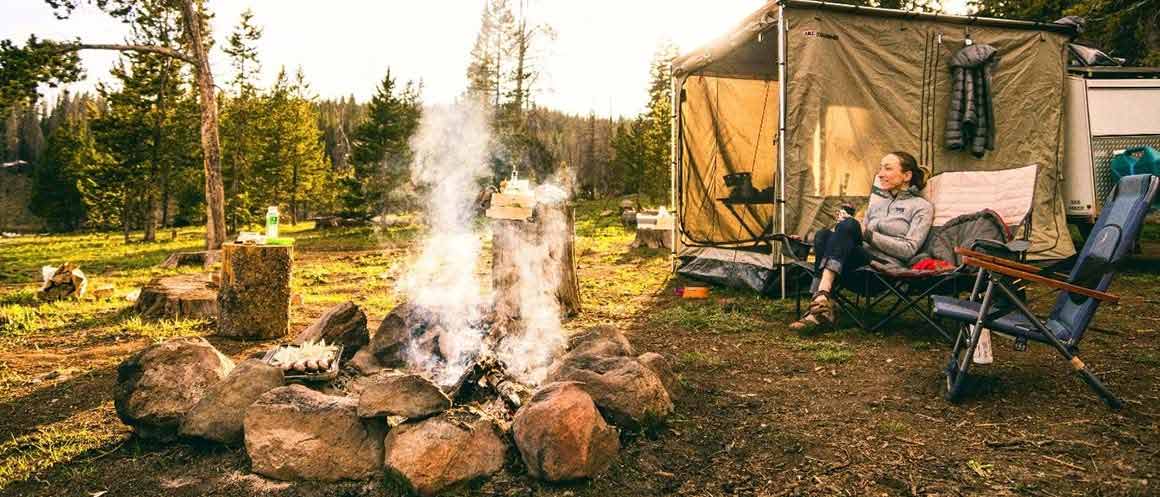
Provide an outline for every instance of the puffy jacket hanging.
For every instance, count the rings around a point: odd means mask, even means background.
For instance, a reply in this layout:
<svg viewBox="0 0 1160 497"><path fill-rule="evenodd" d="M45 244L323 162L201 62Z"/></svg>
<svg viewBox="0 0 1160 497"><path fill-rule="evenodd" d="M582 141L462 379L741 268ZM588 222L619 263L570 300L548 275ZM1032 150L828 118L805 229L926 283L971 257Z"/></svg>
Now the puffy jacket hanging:
<svg viewBox="0 0 1160 497"><path fill-rule="evenodd" d="M986 150L994 150L995 138L995 128L991 76L997 67L999 59L996 48L985 44L973 44L965 47L957 52L948 62L953 83L946 129L946 147L952 150L966 149L977 157L983 157Z"/></svg>

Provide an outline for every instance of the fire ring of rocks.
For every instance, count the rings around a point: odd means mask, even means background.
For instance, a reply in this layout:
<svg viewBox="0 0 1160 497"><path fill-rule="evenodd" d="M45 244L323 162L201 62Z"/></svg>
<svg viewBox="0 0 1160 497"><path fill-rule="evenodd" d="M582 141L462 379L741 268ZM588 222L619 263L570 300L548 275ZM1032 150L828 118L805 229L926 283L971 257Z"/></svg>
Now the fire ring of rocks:
<svg viewBox="0 0 1160 497"><path fill-rule="evenodd" d="M368 335L365 313L347 302L326 313L318 323L303 332L307 339L341 343L347 352L338 377L328 382L287 384L282 370L254 357L236 365L202 338L176 338L141 350L120 364L114 398L117 415L141 437L164 441L188 438L245 447L254 473L280 480L354 481L387 475L419 495L433 495L494 474L503 468L506 454L515 447L529 475L549 482L589 478L608 468L620 448L620 430L634 431L657 426L672 412L676 383L665 358L652 352L638 355L630 343L615 329L600 326L573 336L534 386L510 373L498 352L518 323L499 324L483 318L475 324L482 345L462 362L451 361L457 345L435 314L404 303L389 314L373 337Z"/></svg>

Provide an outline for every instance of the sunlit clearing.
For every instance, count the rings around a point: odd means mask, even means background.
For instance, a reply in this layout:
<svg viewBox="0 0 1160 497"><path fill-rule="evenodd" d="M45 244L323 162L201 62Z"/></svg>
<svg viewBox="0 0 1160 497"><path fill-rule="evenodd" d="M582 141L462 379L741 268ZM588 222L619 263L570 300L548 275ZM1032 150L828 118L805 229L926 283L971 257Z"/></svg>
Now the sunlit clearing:
<svg viewBox="0 0 1160 497"><path fill-rule="evenodd" d="M959 15L967 15L970 13L971 9L968 4L969 0L943 0L942 5L943 11L948 14Z"/></svg>

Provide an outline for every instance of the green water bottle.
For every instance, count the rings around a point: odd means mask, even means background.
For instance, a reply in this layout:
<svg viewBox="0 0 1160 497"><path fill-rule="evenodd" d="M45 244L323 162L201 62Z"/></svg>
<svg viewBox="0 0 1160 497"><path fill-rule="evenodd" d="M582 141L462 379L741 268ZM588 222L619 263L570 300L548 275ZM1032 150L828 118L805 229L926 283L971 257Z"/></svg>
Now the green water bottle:
<svg viewBox="0 0 1160 497"><path fill-rule="evenodd" d="M266 238L269 239L277 238L279 233L279 214L277 206L269 206L266 215Z"/></svg>

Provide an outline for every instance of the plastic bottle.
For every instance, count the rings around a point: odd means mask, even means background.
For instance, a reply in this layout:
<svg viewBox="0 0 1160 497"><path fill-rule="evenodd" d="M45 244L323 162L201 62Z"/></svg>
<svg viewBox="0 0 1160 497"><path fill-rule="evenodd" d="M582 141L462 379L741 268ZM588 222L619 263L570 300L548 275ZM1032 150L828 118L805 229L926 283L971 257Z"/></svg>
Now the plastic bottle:
<svg viewBox="0 0 1160 497"><path fill-rule="evenodd" d="M279 214L277 206L269 206L266 215L266 238L277 238L279 233Z"/></svg>

